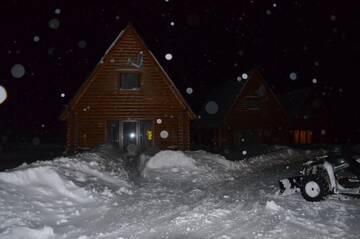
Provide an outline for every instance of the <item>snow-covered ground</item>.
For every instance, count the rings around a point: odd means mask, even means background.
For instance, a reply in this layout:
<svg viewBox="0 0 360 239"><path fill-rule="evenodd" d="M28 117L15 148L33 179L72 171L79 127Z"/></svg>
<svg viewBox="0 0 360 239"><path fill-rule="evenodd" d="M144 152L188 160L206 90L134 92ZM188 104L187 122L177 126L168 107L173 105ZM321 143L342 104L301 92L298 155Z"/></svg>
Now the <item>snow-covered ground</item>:
<svg viewBox="0 0 360 239"><path fill-rule="evenodd" d="M333 197L318 203L309 203L296 194L283 197L277 196L277 180L295 174L305 160L307 154L284 148L279 151L237 162L228 161L224 157L202 151L183 152L179 151L162 151L152 157L142 155L139 159L125 158L112 149L104 147L96 151L79 154L73 157L61 157L52 161L38 162L28 165L23 165L13 170L0 173L0 238L32 239L67 238L87 239L94 238L188 238L192 239L213 238L225 239L236 238L359 238L360 199Z"/></svg>

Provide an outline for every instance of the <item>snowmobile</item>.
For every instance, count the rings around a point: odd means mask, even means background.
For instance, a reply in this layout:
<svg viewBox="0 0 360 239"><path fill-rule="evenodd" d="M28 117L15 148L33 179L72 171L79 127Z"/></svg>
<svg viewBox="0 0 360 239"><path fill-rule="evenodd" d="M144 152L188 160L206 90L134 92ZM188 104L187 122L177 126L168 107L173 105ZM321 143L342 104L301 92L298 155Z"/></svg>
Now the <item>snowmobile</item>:
<svg viewBox="0 0 360 239"><path fill-rule="evenodd" d="M356 158L350 157L346 159L342 158L332 158L327 155L317 157L313 160L304 163L300 175L285 179L279 180L280 191L280 195L286 195L300 191L304 199L312 202L324 200L329 194L343 194L351 196L360 196L360 157Z"/></svg>

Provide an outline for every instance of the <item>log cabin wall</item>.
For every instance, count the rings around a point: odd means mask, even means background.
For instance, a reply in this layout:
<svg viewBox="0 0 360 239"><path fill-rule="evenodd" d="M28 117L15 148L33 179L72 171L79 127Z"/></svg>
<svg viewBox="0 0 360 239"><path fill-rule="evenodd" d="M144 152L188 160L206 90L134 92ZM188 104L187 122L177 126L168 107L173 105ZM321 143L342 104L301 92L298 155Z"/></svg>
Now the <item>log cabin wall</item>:
<svg viewBox="0 0 360 239"><path fill-rule="evenodd" d="M169 148L175 148L184 150L189 148L189 127L193 112L185 106L174 85L170 81L151 53L147 49L133 27L129 25L115 42L89 78L79 91L66 117L68 126L68 146L69 150L75 150L79 148L91 148L106 142L107 120L148 120L152 122L153 126L153 144L162 149ZM137 89L126 90L119 87L120 75L127 72L137 72L140 76L140 87ZM139 69L128 64L130 59L137 59L139 54L143 54L143 67ZM161 131L166 131L169 136L165 138L160 136Z"/></svg>

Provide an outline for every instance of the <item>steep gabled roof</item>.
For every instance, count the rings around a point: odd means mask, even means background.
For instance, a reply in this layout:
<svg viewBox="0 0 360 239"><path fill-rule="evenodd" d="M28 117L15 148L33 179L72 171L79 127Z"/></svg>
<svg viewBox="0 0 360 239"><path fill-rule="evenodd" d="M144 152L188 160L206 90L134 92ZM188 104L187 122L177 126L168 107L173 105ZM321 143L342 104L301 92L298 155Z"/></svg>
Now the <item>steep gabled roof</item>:
<svg viewBox="0 0 360 239"><path fill-rule="evenodd" d="M109 54L114 48L121 39L126 32L131 30L140 43L153 59L155 61L156 65L165 77L166 81L174 95L179 102L184 108L188 113L188 114L191 119L195 119L196 116L173 82L169 76L162 67L156 58L146 45L135 29L132 24L129 23L119 34L107 50L87 79L85 80L74 96L71 100L69 104L60 115L60 120L65 120L67 117L69 111L73 109L78 102L91 84L91 83L95 78L95 74L99 71Z"/></svg>
<svg viewBox="0 0 360 239"><path fill-rule="evenodd" d="M254 69L250 72L248 80L249 79L251 79L255 78L259 79L262 83L262 84L266 86L266 88L270 93L277 103L284 113L286 111L284 107L280 101L271 88L264 79L262 75L259 70L255 69ZM232 104L228 110L227 112L231 112L231 111L238 99L239 98L240 98L242 94L242 91L245 87L245 83L242 88L235 97L232 102Z"/></svg>
<svg viewBox="0 0 360 239"><path fill-rule="evenodd" d="M262 83L266 86L266 88L277 102L283 111L285 112L284 108L274 93L264 80L261 74L256 68L250 71L247 79L242 79L241 81L233 80L229 80L223 83L214 90L210 95L206 102L201 108L200 113L201 119L194 124L201 124L206 123L207 126L213 127L217 127L224 123L225 118L229 115L239 98L241 98L243 91L246 87L247 83L254 78L260 79ZM206 111L206 107L207 103L212 101L216 103L218 107L218 111L214 114L210 114Z"/></svg>

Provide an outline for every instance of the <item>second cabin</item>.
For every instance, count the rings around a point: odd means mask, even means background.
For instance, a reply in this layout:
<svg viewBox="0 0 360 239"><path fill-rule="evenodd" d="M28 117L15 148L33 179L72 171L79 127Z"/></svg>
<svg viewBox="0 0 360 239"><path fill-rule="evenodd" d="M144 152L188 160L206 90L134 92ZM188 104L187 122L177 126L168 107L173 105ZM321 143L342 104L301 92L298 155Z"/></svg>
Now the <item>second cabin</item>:
<svg viewBox="0 0 360 239"><path fill-rule="evenodd" d="M202 108L200 112L200 118L193 123L194 132L193 132L195 144L201 147L206 147L213 150L240 146L249 143L281 143L286 141L287 114L274 93L264 80L262 76L257 70L253 70L248 76L246 73L245 78L240 78L237 80L226 81L216 88Z"/></svg>
<svg viewBox="0 0 360 239"><path fill-rule="evenodd" d="M67 122L67 148L71 151L92 147L106 143L116 145L125 152L132 153L152 147L163 149L171 148L184 150L190 148L190 120L196 117L172 81L151 52L148 49L132 25L128 25L117 37L88 78L83 84L60 117Z"/></svg>

